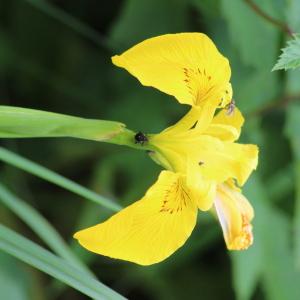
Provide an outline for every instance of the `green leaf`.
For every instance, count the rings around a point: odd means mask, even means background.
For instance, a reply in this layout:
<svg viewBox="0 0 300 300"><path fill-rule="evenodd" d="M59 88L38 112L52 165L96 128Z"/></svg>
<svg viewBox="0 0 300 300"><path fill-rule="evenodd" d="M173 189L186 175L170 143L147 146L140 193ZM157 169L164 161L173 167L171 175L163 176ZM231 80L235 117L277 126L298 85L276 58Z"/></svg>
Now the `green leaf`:
<svg viewBox="0 0 300 300"><path fill-rule="evenodd" d="M257 285L262 276L264 265L263 241L260 230L264 225L263 211L261 211L261 205L260 201L262 200L261 195L257 186L257 180L253 174L247 183L243 191L246 196L254 208L255 212L255 216L253 223L254 244L250 248L245 251L231 252L233 279L234 289L238 300L247 300L251 299L257 287Z"/></svg>
<svg viewBox="0 0 300 300"><path fill-rule="evenodd" d="M269 199L273 202L279 202L280 199L281 201L281 197L286 197L291 190L293 189L294 183L293 168L292 164L290 164L283 168L282 168L271 176L265 183L266 189L267 190Z"/></svg>
<svg viewBox="0 0 300 300"><path fill-rule="evenodd" d="M28 281L29 275L26 271L16 259L12 257L5 253L0 252L0 266L1 264L0 273L0 283L1 297L4 299L22 300L26 300L30 299L29 291L31 287Z"/></svg>
<svg viewBox="0 0 300 300"><path fill-rule="evenodd" d="M264 227L262 232L264 235L264 262L265 266L264 271L264 288L268 295L267 299L274 300L294 300L299 298L299 289L300 273L296 270L292 254L290 234L291 232L291 221L282 213L273 209L264 217L268 217L268 226ZM275 237L271 232L276 233Z"/></svg>
<svg viewBox="0 0 300 300"><path fill-rule="evenodd" d="M238 106L245 113L250 113L257 110L263 106L261 105L266 105L276 98L278 91L280 85L277 77L275 73L270 73L269 69L267 70L261 70L255 69L248 73L236 73L233 74L233 84L238 87L234 92L234 97ZM241 70L241 66L235 68L235 70Z"/></svg>
<svg viewBox="0 0 300 300"><path fill-rule="evenodd" d="M73 254L68 246L65 242L57 232L46 219L33 208L23 201L19 199L8 190L0 182L0 201L5 205L12 211L30 227L50 248L60 256L83 271L93 276L91 271Z"/></svg>
<svg viewBox="0 0 300 300"><path fill-rule="evenodd" d="M94 299L125 299L125 298L93 278L84 273L64 260L56 256L39 246L6 227L0 224L0 249L5 252L38 269L76 289L88 296Z"/></svg>
<svg viewBox="0 0 300 300"><path fill-rule="evenodd" d="M245 193L248 199L252 202L255 209L254 234L256 246L260 248L262 256L259 276L262 276L263 282L263 286L266 292L267 299L278 300L284 299L289 300L297 299L299 288L300 273L296 271L292 255L291 242L291 224L288 218L283 213L271 206L261 179L255 173L250 179L245 188ZM247 279L246 275L252 267L244 269L245 274L241 273L240 283L242 278ZM247 263L250 265L256 262L250 261Z"/></svg>
<svg viewBox="0 0 300 300"><path fill-rule="evenodd" d="M275 300L293 300L297 299L298 289L298 285L300 278L300 274L295 268L292 255L291 242L291 223L287 217L281 212L273 207L268 199L264 185L258 175L254 174L247 183L244 189L244 193L252 204L255 210L254 227L254 245L246 251L237 253L232 253L233 273L233 279L235 291L239 300L251 300L258 283L262 281L266 294L266 299Z"/></svg>
<svg viewBox="0 0 300 300"><path fill-rule="evenodd" d="M271 71L284 69L285 70L299 68L300 66L300 37L295 35L294 39L287 42L287 46L286 47L282 49L282 53L279 58L277 62Z"/></svg>
<svg viewBox="0 0 300 300"><path fill-rule="evenodd" d="M299 32L300 30L300 20L299 16L300 6L300 1L298 0L288 0L290 1L286 1L286 7L285 12L287 19L287 21L291 29L295 32Z"/></svg>
<svg viewBox="0 0 300 300"><path fill-rule="evenodd" d="M87 119L60 114L30 109L8 106L0 106L0 138L50 137L70 137L93 140L99 141L103 141L111 138L119 133L124 129L125 125L121 123L110 121Z"/></svg>
<svg viewBox="0 0 300 300"><path fill-rule="evenodd" d="M254 230L255 240L254 245L250 247L247 251L233 252L232 251L231 255L233 278L233 283L236 295L238 300L246 300L250 299L254 292L257 286L258 282L261 277L262 271L263 255L262 250L261 243L257 241L258 238L256 234L256 230ZM253 226L256 226L256 221Z"/></svg>
<svg viewBox="0 0 300 300"><path fill-rule="evenodd" d="M300 152L298 151L300 146L299 144L300 142L300 134L299 136L300 128L300 117L299 119L300 113L300 105L298 104L290 104L287 111L287 120L285 128L285 132L287 136L290 140L292 145L296 161L300 161Z"/></svg>
<svg viewBox="0 0 300 300"><path fill-rule="evenodd" d="M276 58L277 52L277 47L279 40L279 36L277 28L270 24L260 16L255 13L244 1L238 0L222 0L221 2L222 10L227 22L232 43L238 51L244 63L248 66L252 66L258 69L262 69L271 68ZM270 0L264 0L259 2L260 8L265 11L270 11ZM274 0L271 4L275 5Z"/></svg>
<svg viewBox="0 0 300 300"><path fill-rule="evenodd" d="M300 133L299 135L300 129L300 118L299 120L300 112L300 105L293 104L289 106L287 113L287 121L285 129L286 134L290 141L292 147L294 159L294 164L293 164L295 176L295 182L294 182L296 190L295 214L294 215L294 236L295 258L296 264L298 269L300 270L300 210Z"/></svg>
<svg viewBox="0 0 300 300"><path fill-rule="evenodd" d="M0 146L0 160L4 161L4 162L14 166L50 182L55 184L87 199L96 203L113 211L118 211L121 207L117 204L106 198L60 175L46 168L35 163L16 154Z"/></svg>

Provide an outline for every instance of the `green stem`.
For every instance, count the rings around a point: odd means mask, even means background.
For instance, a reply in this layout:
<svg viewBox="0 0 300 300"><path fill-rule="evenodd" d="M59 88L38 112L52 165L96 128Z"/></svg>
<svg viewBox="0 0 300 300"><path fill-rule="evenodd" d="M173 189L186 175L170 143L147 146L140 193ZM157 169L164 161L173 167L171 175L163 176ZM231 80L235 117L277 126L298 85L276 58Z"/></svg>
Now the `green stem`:
<svg viewBox="0 0 300 300"><path fill-rule="evenodd" d="M29 138L62 137L67 137L106 142L121 145L125 145L132 148L140 150L151 150L149 143L145 142L144 144L136 143L135 138L136 133L126 128L124 124L117 122L106 120L97 120L84 118L44 111L11 106L0 106L0 138Z"/></svg>
<svg viewBox="0 0 300 300"><path fill-rule="evenodd" d="M105 142L114 144L118 145L122 145L139 150L147 150L149 151L154 150L152 146L147 142L143 143L138 143L135 141L135 137L136 133L126 128L124 128L120 133L111 138L104 141Z"/></svg>

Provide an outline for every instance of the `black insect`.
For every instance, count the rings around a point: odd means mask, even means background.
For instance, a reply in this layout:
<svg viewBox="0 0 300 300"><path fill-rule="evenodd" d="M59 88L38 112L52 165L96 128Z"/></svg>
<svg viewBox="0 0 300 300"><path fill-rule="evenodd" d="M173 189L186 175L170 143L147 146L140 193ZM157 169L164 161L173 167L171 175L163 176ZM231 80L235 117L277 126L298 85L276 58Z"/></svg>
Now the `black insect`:
<svg viewBox="0 0 300 300"><path fill-rule="evenodd" d="M139 133L136 133L134 137L135 141L136 144L140 144L142 145L146 142L148 142L148 139L146 135L141 132L137 132Z"/></svg>

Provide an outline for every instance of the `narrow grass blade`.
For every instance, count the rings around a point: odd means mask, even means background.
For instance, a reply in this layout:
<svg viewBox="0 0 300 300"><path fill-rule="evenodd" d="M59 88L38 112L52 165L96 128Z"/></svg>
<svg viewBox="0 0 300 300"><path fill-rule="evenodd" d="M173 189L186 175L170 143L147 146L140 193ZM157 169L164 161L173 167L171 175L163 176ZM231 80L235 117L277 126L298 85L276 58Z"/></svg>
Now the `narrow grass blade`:
<svg viewBox="0 0 300 300"><path fill-rule="evenodd" d="M64 260L54 255L50 252L44 249L38 245L23 237L15 232L0 224L0 249L5 252L38 269L76 289L88 296L94 299L125 299L125 298L105 285L84 273Z"/></svg>
<svg viewBox="0 0 300 300"><path fill-rule="evenodd" d="M32 174L43 179L59 186L72 192L98 204L104 207L113 211L118 211L122 208L119 205L104 197L58 174L48 169L18 155L0 146L0 160Z"/></svg>
<svg viewBox="0 0 300 300"><path fill-rule="evenodd" d="M18 198L13 194L4 186L0 182L0 201L13 212L31 228L54 252L67 261L76 266L84 272L88 273L91 276L93 276L92 272L73 254L69 247L57 232L45 218L40 214L32 207L23 201Z"/></svg>

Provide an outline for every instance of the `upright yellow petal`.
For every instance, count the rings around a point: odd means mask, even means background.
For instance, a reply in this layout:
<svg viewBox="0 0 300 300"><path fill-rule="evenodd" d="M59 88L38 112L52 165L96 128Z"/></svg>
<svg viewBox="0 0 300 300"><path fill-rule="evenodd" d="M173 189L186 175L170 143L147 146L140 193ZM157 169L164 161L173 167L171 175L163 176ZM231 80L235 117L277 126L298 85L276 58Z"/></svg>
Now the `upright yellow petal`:
<svg viewBox="0 0 300 300"><path fill-rule="evenodd" d="M211 123L205 132L205 134L218 138L224 141L232 142L238 139L240 135L241 129L244 122L244 118L238 108L235 108L232 114L228 113L226 109L221 110L213 119Z"/></svg>
<svg viewBox="0 0 300 300"><path fill-rule="evenodd" d="M253 238L251 221L254 216L253 208L245 197L237 190L233 188L226 184L218 185L217 196L215 202L215 209L222 228L225 241L228 249L231 250L240 250L247 249L253 242Z"/></svg>
<svg viewBox="0 0 300 300"><path fill-rule="evenodd" d="M173 138L176 135L186 135L189 131L189 130L193 128L197 128L197 135L198 135L206 131L209 127L212 121L217 107L211 103L206 103L198 107L192 107L189 112L176 123L173 125L167 128L158 135L153 136L156 138L159 138L160 140L165 139L169 137Z"/></svg>
<svg viewBox="0 0 300 300"><path fill-rule="evenodd" d="M233 112L232 113L228 113L227 109L223 109L213 118L212 123L214 124L218 124L229 125L234 127L239 131L241 131L241 128L244 122L244 118L240 110L236 107L235 107Z"/></svg>
<svg viewBox="0 0 300 300"><path fill-rule="evenodd" d="M186 179L187 185L196 200L197 206L200 210L205 211L209 210L212 206L216 195L216 181L206 180L198 169L199 165L194 163L188 159L187 162Z"/></svg>
<svg viewBox="0 0 300 300"><path fill-rule="evenodd" d="M197 211L195 201L191 197L189 190L185 185L185 180L178 174L167 171L162 171L157 181L147 192L143 198L113 216L105 222L83 230L76 233L74 236L83 247L93 252L114 258L121 259L137 263L143 265L150 265L164 260L185 243L185 242L190 235L196 223Z"/></svg>
<svg viewBox="0 0 300 300"><path fill-rule="evenodd" d="M220 54L213 42L204 34L200 33L180 33L178 34L168 34L148 39L136 45L120 55L117 55L112 58L113 63L118 66L124 68L139 80L143 85L155 87L163 92L174 96L180 103L198 106L207 101L213 102L217 105L220 104L224 107L231 99L232 93L231 87L229 83L231 72L228 60L224 56Z"/></svg>

